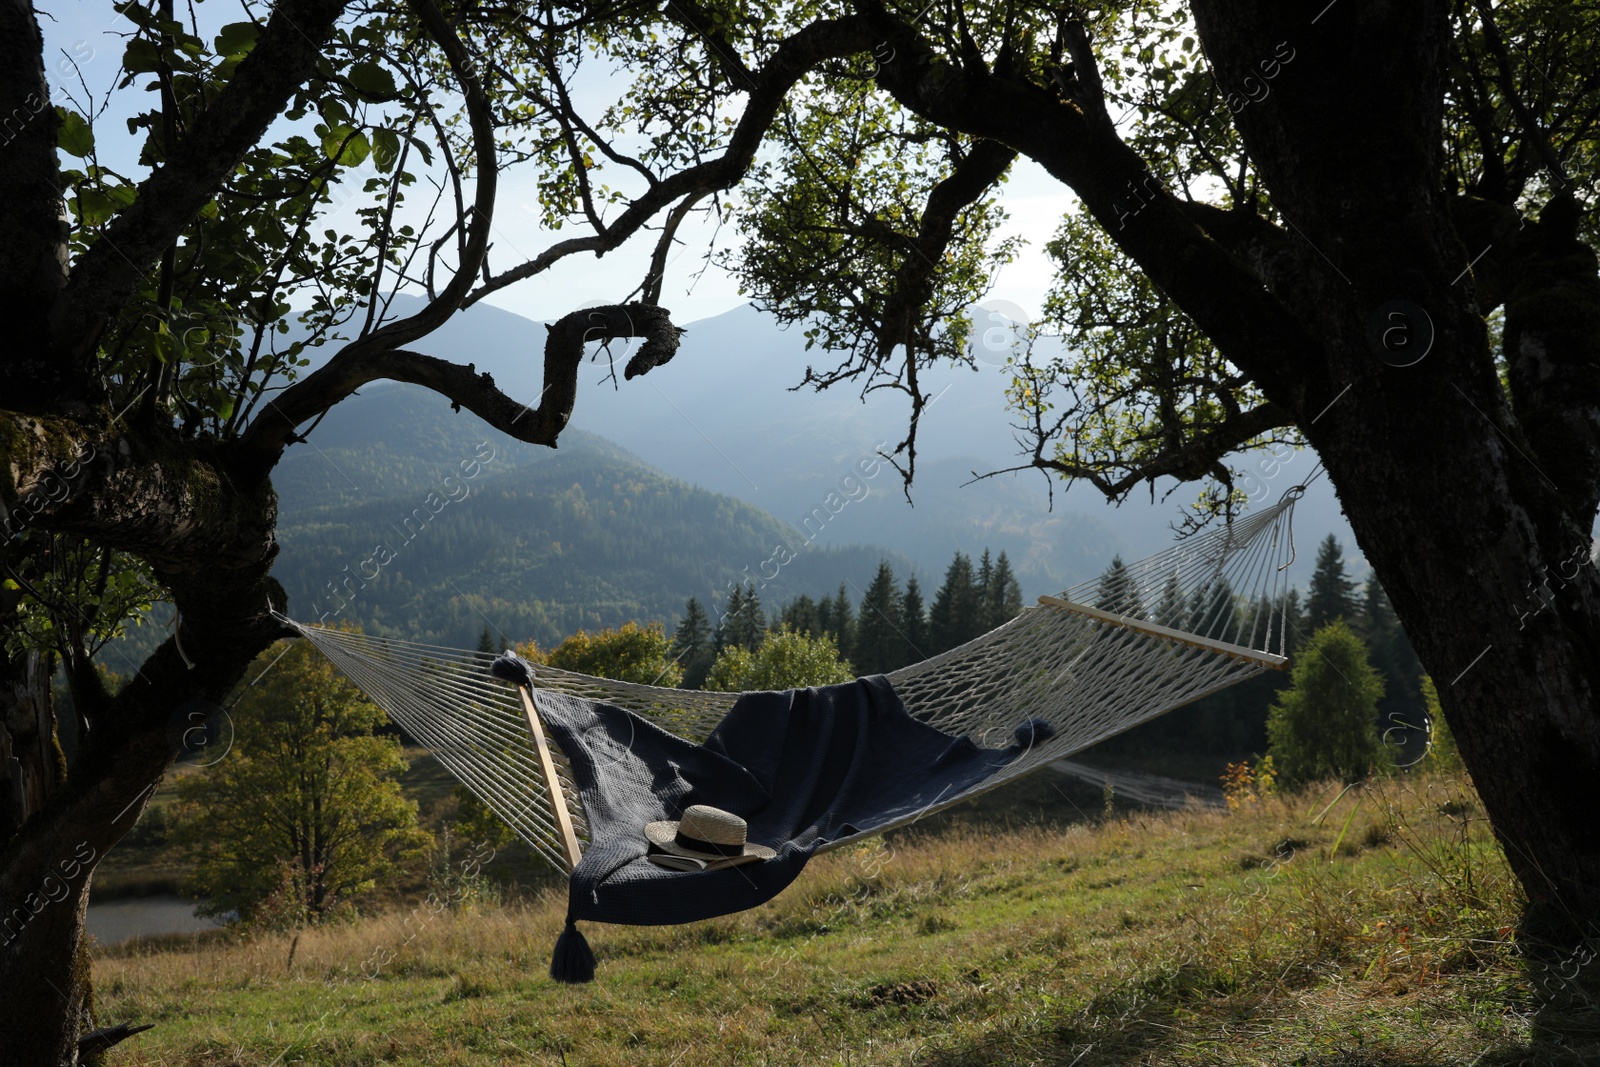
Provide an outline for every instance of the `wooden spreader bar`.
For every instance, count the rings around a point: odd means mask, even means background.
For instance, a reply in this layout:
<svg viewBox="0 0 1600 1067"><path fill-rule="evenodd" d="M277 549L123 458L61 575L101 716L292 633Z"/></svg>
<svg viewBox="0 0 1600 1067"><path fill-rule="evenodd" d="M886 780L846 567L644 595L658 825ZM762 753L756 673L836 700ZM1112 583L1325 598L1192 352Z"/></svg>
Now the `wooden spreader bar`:
<svg viewBox="0 0 1600 1067"><path fill-rule="evenodd" d="M531 692L527 686L517 685L526 717L537 751L551 806L567 855L569 870L577 866L582 854L566 803L565 797Z"/></svg>
<svg viewBox="0 0 1600 1067"><path fill-rule="evenodd" d="M1286 657L1177 630L1148 621L1127 616L1052 596L1040 596L1040 604L1074 612L1127 629L1148 634L1191 647L1202 649L1276 670L1287 670L1289 661Z"/></svg>

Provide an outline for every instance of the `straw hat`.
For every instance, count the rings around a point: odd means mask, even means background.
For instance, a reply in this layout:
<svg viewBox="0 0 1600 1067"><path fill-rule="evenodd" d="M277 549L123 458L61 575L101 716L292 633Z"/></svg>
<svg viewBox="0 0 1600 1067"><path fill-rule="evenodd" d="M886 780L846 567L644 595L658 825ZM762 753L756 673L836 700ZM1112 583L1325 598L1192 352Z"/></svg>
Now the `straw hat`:
<svg viewBox="0 0 1600 1067"><path fill-rule="evenodd" d="M729 860L739 863L771 859L777 854L773 848L747 842L747 825L744 819L724 810L704 805L693 805L686 809L681 820L666 820L647 823L644 834L652 844L663 850L677 855L730 865Z"/></svg>

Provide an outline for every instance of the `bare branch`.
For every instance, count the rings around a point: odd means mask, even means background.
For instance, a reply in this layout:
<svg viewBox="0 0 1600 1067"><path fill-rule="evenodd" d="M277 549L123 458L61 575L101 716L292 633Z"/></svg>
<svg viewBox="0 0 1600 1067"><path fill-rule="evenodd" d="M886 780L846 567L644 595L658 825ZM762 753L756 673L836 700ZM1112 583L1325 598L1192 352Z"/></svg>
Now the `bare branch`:
<svg viewBox="0 0 1600 1067"><path fill-rule="evenodd" d="M640 337L646 341L626 366L625 377L631 379L669 361L676 353L681 331L671 323L668 310L643 303L581 309L568 314L550 327L545 346L544 387L535 404L522 404L501 391L488 373L476 373L474 365L462 365L412 351L349 347L333 362L287 389L243 436L242 444L268 466L296 436L293 428L322 414L371 381L385 379L423 386L474 412L495 428L519 440L553 446L571 416L576 397L578 372L588 342Z"/></svg>
<svg viewBox="0 0 1600 1067"><path fill-rule="evenodd" d="M822 59L839 58L869 50L877 40L864 17L814 21L785 40L760 70L750 75L749 100L722 155L661 179L627 207L610 225L599 228L593 235L558 242L536 257L493 278L473 291L462 306L467 306L500 289L539 274L567 256L584 252L603 254L620 246L667 206L684 197L700 197L732 186L744 177L789 89ZM742 63L732 67L744 76Z"/></svg>
<svg viewBox="0 0 1600 1067"><path fill-rule="evenodd" d="M1157 478L1170 477L1183 481L1195 481L1211 476L1227 482L1225 457L1271 431L1293 426L1291 414L1279 405L1268 402L1229 417L1142 461L1088 459L1078 456L1063 458L1044 454L1060 436L1068 415L1062 416L1052 430L1044 432L1037 422L1027 430L1034 439L1030 466L1059 474L1070 480L1086 480L1111 501L1119 501L1141 482L1153 483Z"/></svg>
<svg viewBox="0 0 1600 1067"><path fill-rule="evenodd" d="M498 171L492 108L474 60L432 0L409 0L431 38L440 46L463 92L472 132L477 176L473 207L456 221L465 231L456 271L450 282L418 313L385 326L348 346L333 358L335 363L348 353L357 354L368 346L393 349L432 332L460 308L476 277L488 247L498 183Z"/></svg>

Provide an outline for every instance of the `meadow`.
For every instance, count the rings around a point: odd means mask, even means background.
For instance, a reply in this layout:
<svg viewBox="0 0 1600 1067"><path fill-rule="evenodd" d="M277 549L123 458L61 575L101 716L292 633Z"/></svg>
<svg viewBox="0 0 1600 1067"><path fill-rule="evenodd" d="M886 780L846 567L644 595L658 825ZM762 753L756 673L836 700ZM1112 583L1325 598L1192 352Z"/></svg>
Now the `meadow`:
<svg viewBox="0 0 1600 1067"><path fill-rule="evenodd" d="M679 927L631 928L584 924L601 962L592 986L559 987L545 973L565 907L558 885L499 900L489 885L468 884L433 904L390 904L380 915L298 932L235 932L139 941L95 950L96 1003L102 1020L157 1024L115 1051L110 1062L129 1065L606 1064L1052 1065L1249 1064L1319 1067L1600 1063L1600 987L1590 953L1532 955L1514 933L1522 900L1467 781L1428 774L1266 798L1229 811L1101 812L1073 825L958 815L820 858L778 899L749 913Z"/></svg>

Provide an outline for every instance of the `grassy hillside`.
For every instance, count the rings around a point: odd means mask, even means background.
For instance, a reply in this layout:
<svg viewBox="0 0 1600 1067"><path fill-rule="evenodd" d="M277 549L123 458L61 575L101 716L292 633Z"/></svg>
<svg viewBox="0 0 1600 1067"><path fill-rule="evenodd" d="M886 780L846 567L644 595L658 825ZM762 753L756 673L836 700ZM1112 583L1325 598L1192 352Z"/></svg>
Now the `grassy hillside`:
<svg viewBox="0 0 1600 1067"><path fill-rule="evenodd" d="M94 963L101 1016L159 1023L119 1052L121 1064L821 1064L1042 1064L1081 1067L1139 1064L1424 1065L1593 1064L1600 1055L1600 1014L1589 956L1526 964L1511 934L1519 901L1471 792L1454 782L1425 778L1269 801L1234 814L1193 811L1054 828L957 819L821 858L778 900L743 915L672 928L588 927L601 962L596 984L559 988L544 975L563 909L552 893L525 903L432 910L424 904L343 927L239 941L219 936L100 950Z"/></svg>

